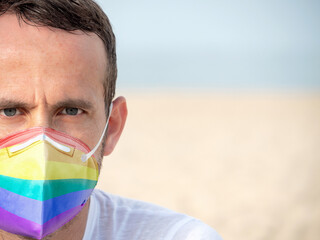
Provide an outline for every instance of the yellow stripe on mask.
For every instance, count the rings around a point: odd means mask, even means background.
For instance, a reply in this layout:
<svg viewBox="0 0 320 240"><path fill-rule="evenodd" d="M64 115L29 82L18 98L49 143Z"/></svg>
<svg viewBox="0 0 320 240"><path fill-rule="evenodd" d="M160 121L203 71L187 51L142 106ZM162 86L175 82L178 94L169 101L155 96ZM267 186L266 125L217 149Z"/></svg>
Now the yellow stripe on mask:
<svg viewBox="0 0 320 240"><path fill-rule="evenodd" d="M76 149L74 149L73 156L66 155L61 151L59 151L63 154L55 154L53 153L57 151L55 147L54 147L50 144L45 142L46 145L48 145L48 156L56 156L53 158L48 159L48 161L55 161L67 163L77 164L81 166L85 166L90 168L97 169L98 167L97 163L96 162L93 157L92 157L85 162L82 162L81 158L82 154L85 154L81 151Z"/></svg>
<svg viewBox="0 0 320 240"><path fill-rule="evenodd" d="M45 152L47 152L46 156L52 156L54 157L47 160L49 161L56 161L69 163L78 164L82 166L85 166L96 169L98 167L94 157L90 157L92 158L85 162L81 162L81 157L84 153L81 151L72 147L64 145L63 146L70 148L71 152L67 153L55 147L49 143L45 141L38 141L23 149L16 152L11 153L10 150L14 146L7 148L9 156L11 157L17 155L24 154L28 149L28 152L33 152L33 154L38 154L36 153L41 152L40 148L44 148ZM0 152L3 150L5 149L1 149Z"/></svg>
<svg viewBox="0 0 320 240"><path fill-rule="evenodd" d="M16 178L28 180L46 180L69 179L85 179L98 181L98 170L96 170L89 168L72 164L67 163L55 162L47 162L47 171L43 164L38 164L33 161L26 160L18 163L15 163L14 168L12 164L9 168L8 166L8 161L0 161L0 175Z"/></svg>
<svg viewBox="0 0 320 240"><path fill-rule="evenodd" d="M39 142L31 145L22 151L9 157L8 149L0 149L0 175L29 180L44 180L67 179L80 179L98 180L98 170L97 163L91 157L87 162L83 163L80 158L82 153L78 150L71 156L65 154L58 150L47 142L39 141Z"/></svg>

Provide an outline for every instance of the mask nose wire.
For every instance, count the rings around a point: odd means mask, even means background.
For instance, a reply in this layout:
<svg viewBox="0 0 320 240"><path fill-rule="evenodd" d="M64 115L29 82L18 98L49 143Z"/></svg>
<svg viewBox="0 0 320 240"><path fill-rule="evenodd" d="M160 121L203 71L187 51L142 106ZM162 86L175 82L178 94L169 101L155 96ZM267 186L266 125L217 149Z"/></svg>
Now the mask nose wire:
<svg viewBox="0 0 320 240"><path fill-rule="evenodd" d="M113 103L111 103L109 108L109 112L106 124L102 134L98 142L94 148L88 153L86 154L82 154L81 158L82 162L86 162L96 151L100 144L103 138L108 127L109 121L111 114L112 109L113 107Z"/></svg>

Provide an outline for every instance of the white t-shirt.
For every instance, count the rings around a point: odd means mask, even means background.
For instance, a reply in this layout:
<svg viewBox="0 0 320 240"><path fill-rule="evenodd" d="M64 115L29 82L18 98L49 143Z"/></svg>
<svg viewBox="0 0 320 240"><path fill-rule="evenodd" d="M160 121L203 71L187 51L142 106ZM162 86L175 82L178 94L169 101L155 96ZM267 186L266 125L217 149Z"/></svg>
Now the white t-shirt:
<svg viewBox="0 0 320 240"><path fill-rule="evenodd" d="M200 221L189 216L172 211L152 204L125 198L105 193L99 190L94 190L91 196L87 224L83 240L223 240L212 228Z"/></svg>

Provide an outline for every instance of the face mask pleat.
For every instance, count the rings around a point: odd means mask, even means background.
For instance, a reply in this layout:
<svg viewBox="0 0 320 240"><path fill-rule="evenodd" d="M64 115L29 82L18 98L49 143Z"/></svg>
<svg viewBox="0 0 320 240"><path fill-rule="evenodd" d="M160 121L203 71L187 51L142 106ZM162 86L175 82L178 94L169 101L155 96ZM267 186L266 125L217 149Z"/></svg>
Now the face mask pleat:
<svg viewBox="0 0 320 240"><path fill-rule="evenodd" d="M20 179L9 177L4 176L0 176L0 190L4 189L22 196L36 200L43 201L73 192L91 189L95 187L97 181L93 180L83 179L74 179L52 180L32 180L32 182L29 180Z"/></svg>
<svg viewBox="0 0 320 240"><path fill-rule="evenodd" d="M1 200L0 205L1 208L15 215L25 219L39 224L43 224L55 217L65 212L82 204L87 198L91 193L92 189L84 190L70 193L51 199L44 201L40 201L25 197L8 191L3 189L0 189ZM16 202L16 205L12 206L12 202ZM41 215L37 214L42 211Z"/></svg>

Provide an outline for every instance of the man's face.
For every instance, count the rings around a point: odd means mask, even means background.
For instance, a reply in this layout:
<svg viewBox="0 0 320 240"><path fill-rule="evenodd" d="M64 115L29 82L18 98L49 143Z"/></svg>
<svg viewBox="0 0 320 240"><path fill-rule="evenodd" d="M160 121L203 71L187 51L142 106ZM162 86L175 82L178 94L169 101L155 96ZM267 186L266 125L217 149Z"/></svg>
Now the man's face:
<svg viewBox="0 0 320 240"><path fill-rule="evenodd" d="M64 132L83 141L92 149L98 141L106 122L103 82L106 76L106 55L103 43L99 37L94 34L85 34L81 32L70 33L60 30L31 26L24 23L19 24L15 15L4 14L0 19L0 138L17 131L37 126L48 127Z"/></svg>

